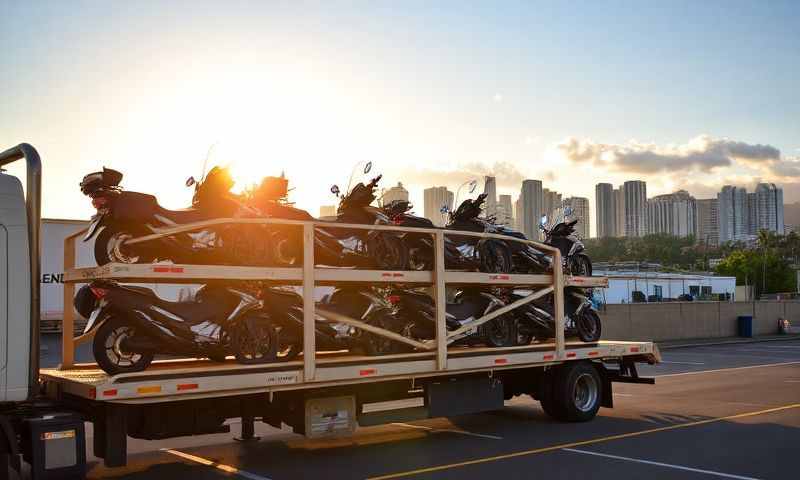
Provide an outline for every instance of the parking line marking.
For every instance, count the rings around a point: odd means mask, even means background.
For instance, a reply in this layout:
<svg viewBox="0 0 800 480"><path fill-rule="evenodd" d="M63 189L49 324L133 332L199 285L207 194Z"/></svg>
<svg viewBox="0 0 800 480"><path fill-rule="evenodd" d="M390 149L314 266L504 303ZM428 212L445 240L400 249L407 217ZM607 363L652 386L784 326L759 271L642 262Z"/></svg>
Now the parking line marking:
<svg viewBox="0 0 800 480"><path fill-rule="evenodd" d="M673 364L692 365L705 365L705 363L701 362L691 362L673 361L669 361L663 360L659 363L669 364Z"/></svg>
<svg viewBox="0 0 800 480"><path fill-rule="evenodd" d="M368 478L367 480L385 480L411 476L461 467L532 455L570 448L600 443L678 429L743 418L800 408L800 403L796 403L763 410L750 412L661 427L602 437L546 447L481 458L455 463L423 468L401 472L382 475Z"/></svg>
<svg viewBox="0 0 800 480"><path fill-rule="evenodd" d="M732 371L748 369L793 365L800 364L800 361L792 361L788 362L784 362L771 364L764 364L727 368L695 371L676 373L655 375L656 378L676 376L701 374Z"/></svg>
<svg viewBox="0 0 800 480"><path fill-rule="evenodd" d="M251 480L270 480L269 478L238 469L238 468L220 463L173 449L168 449L164 448L163 451L190 461L192 461L206 466L213 467L224 472L242 477Z"/></svg>
<svg viewBox="0 0 800 480"><path fill-rule="evenodd" d="M721 477L742 480L759 480L754 477L750 477L730 474L719 472L682 466L634 458L620 456L590 451L566 448L562 450L564 451L609 458L613 459L645 464L687 471Z"/></svg>
<svg viewBox="0 0 800 480"><path fill-rule="evenodd" d="M502 437L492 435L475 433L467 431L454 429L438 429L430 427L420 425L416 425L404 423L391 423L390 425L398 426L415 429L419 429L429 431L432 433L444 432L462 434L462 435L473 436L482 438L486 438L496 440L502 440Z"/></svg>

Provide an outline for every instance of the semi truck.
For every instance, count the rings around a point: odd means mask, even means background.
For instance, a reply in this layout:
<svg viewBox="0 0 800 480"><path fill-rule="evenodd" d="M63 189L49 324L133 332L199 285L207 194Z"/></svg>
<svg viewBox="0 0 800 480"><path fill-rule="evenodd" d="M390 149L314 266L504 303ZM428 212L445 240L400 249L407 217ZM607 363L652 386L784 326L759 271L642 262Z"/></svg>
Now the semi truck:
<svg viewBox="0 0 800 480"><path fill-rule="evenodd" d="M314 438L349 435L358 427L503 409L504 401L525 394L539 401L547 414L561 421L589 421L601 407L612 408L614 382L652 384L655 380L637 375L636 363L659 363L660 351L652 342L602 341L589 343L567 341L564 336L564 288L569 287L602 287L608 284L604 277L572 277L562 273L560 252L547 245L531 242L553 255L553 274L532 275L449 271L444 268L444 230L341 224L343 228L382 229L430 234L434 238L436 262L433 271L398 271L326 269L313 264L314 222L263 219L253 222L289 224L303 231L303 264L296 268L241 267L213 265L145 264L112 264L88 267L76 266L76 234L67 238L64 248L62 363L58 368L39 368L40 286L41 159L34 147L24 143L0 153L0 166L22 159L28 165L25 191L17 177L0 173L0 435L0 479L21 469L22 461L29 464L32 478L84 478L86 471L86 422L93 424L92 453L110 468L127 464L127 438L155 439L229 432L228 419L241 418L243 439L253 439L255 421L292 428L295 433ZM143 283L196 285L211 281L256 281L302 288L304 319L303 354L289 362L251 365L195 359L158 359L146 371L109 376L95 365L74 362L74 347L90 337L72 335L76 314L71 305L76 285L96 279ZM371 357L347 351L317 352L315 341L315 287L346 284L392 285L397 284L428 286L436 303L436 338L431 342L415 342L411 352ZM479 319L479 323L547 294L554 296L555 338L522 346L499 348L451 345L454 336L464 332L448 332L445 325L446 288L457 284L529 289L530 295ZM361 329L357 319L340 318ZM489 234L458 232L462 235L485 236ZM395 335L372 327L376 334Z"/></svg>

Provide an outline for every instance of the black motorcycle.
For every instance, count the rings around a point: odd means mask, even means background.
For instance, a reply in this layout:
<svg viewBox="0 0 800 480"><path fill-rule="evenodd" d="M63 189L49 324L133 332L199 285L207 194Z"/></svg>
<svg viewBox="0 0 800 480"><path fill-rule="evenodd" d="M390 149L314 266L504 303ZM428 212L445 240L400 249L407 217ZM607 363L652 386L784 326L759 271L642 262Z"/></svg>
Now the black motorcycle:
<svg viewBox="0 0 800 480"><path fill-rule="evenodd" d="M570 216L573 213L571 207L566 207L562 216L558 214L555 215L555 225L551 228L547 228L548 219L547 215L541 216L539 227L545 235L545 243L559 249L562 255L563 268L566 274L581 276L592 276L592 264L590 259L585 253L585 247L583 243L576 234L575 226L579 220L566 221L566 217Z"/></svg>
<svg viewBox="0 0 800 480"><path fill-rule="evenodd" d="M229 355L235 355L238 362L245 364L275 362L278 342L277 333L263 310L263 301L244 291L233 287L203 286L192 301L171 302L161 299L149 288L122 285L107 281L94 281L80 289L74 300L75 309L88 320L84 333L94 332L93 353L98 365L109 374L136 372L147 368L156 354L204 357L221 362Z"/></svg>
<svg viewBox="0 0 800 480"><path fill-rule="evenodd" d="M601 320L591 301L581 288L566 288L565 293L564 305L566 318L565 331L565 337L576 337L585 342L597 342L601 336ZM525 345L530 343L535 339L549 339L555 336L554 298L551 294L525 304L514 310L513 314L517 319L517 345ZM523 296L517 293L511 293L510 301L520 300Z"/></svg>
<svg viewBox="0 0 800 480"><path fill-rule="evenodd" d="M244 227L228 226L211 227L155 238L145 241L129 243L132 239L158 233L162 229L195 223L218 218L228 218L236 216L254 216L254 212L248 210L230 190L234 183L227 168L214 167L201 182L195 182L193 178L187 179L187 186L196 186L191 208L182 210L169 210L160 206L155 196L142 193L122 190L119 186L123 176L120 172L105 168L101 171L87 174L80 183L81 191L92 199L92 204L97 210L83 240L87 241L96 235L94 250L95 259L98 265L114 262L125 263L149 263L155 260L169 260L178 263L213 264L235 264L254 260L247 257L241 259L241 254L250 252L235 245L235 239L254 238L243 231Z"/></svg>
<svg viewBox="0 0 800 480"><path fill-rule="evenodd" d="M481 271L501 273L543 273L551 267L547 256L525 243L512 241L502 241L494 239L484 239L473 237L452 235L453 240L457 245L463 256L479 258ZM490 219L482 217L483 205L487 196L484 192L475 199L466 199L450 216L450 220L446 228L450 230L455 230L490 233L522 239L526 239L523 233L496 224Z"/></svg>
<svg viewBox="0 0 800 480"><path fill-rule="evenodd" d="M401 335L418 340L433 340L436 335L436 312L434 300L426 293L408 289L398 289L391 292L388 299L396 308L396 317L400 319L395 328L401 328ZM448 302L446 306L446 326L448 331L454 331L471 324L481 317L505 306L506 302L490 292L477 289L465 289L457 293L454 302ZM472 328L466 330L453 339L448 343L472 345L483 344L492 347L506 347L515 345L516 337L516 323L512 315L505 314Z"/></svg>
<svg viewBox="0 0 800 480"><path fill-rule="evenodd" d="M408 269L417 271L430 270L434 269L434 239L432 235L423 233L409 232L400 235L408 258ZM394 200L382 208L393 224L402 226L433 229L437 228L430 219L409 213L413 207L407 200ZM445 268L449 270L461 270L474 271L479 269L480 263L477 258L463 256L449 235L444 237L444 245Z"/></svg>
<svg viewBox="0 0 800 480"><path fill-rule="evenodd" d="M369 355L379 355L409 350L406 345L362 329L347 323L339 321L340 316L358 320L375 327L390 330L398 334L402 330L400 320L393 315L392 306L381 294L367 287L349 287L337 289L316 305L315 335L316 349L325 351L348 350L355 353L365 353ZM262 298L267 307L267 313L278 334L279 342L277 353L279 360L286 361L293 359L302 351L303 345L304 318L302 297L292 290L269 288L262 291Z"/></svg>

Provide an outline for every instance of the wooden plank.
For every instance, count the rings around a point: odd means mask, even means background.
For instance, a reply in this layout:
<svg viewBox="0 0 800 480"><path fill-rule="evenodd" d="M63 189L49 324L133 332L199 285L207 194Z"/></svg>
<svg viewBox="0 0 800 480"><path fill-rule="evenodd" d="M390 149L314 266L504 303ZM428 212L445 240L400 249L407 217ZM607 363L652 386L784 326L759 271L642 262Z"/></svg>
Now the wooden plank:
<svg viewBox="0 0 800 480"><path fill-rule="evenodd" d="M315 308L314 295L315 279L314 256L314 229L312 224L305 224L303 227L303 270L302 275L303 297L304 329L303 327L303 343L304 381L312 381L315 376L316 359L315 324Z"/></svg>
<svg viewBox="0 0 800 480"><path fill-rule="evenodd" d="M73 304L75 293L75 287L74 283L65 283L63 285L63 308L62 331L62 359L61 368L67 369L74 366L74 354L75 348L73 340L74 334L75 312ZM74 269L76 253L75 246L75 242L76 234L68 237L64 240L64 273Z"/></svg>
<svg viewBox="0 0 800 480"><path fill-rule="evenodd" d="M554 289L554 313L556 329L555 330L556 354L556 358L560 360L566 359L565 337L564 300L565 277L563 271L561 251L556 250L553 255Z"/></svg>
<svg viewBox="0 0 800 480"><path fill-rule="evenodd" d="M435 277L434 289L436 314L436 338L437 366L438 370L447 370L447 339L446 316L446 281L444 247L444 232L440 230L435 233Z"/></svg>
<svg viewBox="0 0 800 480"><path fill-rule="evenodd" d="M445 273L446 282L451 285L462 284L504 285L551 285L553 282L553 276L544 274L539 275L533 274L514 274L496 273L474 272L459 272L451 271Z"/></svg>

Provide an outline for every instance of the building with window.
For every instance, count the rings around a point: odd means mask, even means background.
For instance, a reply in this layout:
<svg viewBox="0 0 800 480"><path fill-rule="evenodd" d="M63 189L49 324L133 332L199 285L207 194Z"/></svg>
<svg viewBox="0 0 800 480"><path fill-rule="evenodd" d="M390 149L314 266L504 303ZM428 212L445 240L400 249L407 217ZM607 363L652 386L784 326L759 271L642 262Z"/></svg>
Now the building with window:
<svg viewBox="0 0 800 480"><path fill-rule="evenodd" d="M442 185L438 187L432 187L424 190L424 216L433 222L437 226L444 226L447 220L447 214L442 212L443 208L448 211L453 209L454 194Z"/></svg>
<svg viewBox="0 0 800 480"><path fill-rule="evenodd" d="M632 237L644 237L647 233L647 197L646 182L637 180L624 182L623 188L625 216L625 236Z"/></svg>
<svg viewBox="0 0 800 480"><path fill-rule="evenodd" d="M670 194L660 195L647 200L647 221L649 234L667 234L680 237L685 237L696 234L696 200L684 190Z"/></svg>
<svg viewBox="0 0 800 480"><path fill-rule="evenodd" d="M582 197L570 197L563 201L563 206L570 206L572 209L571 219L578 219L578 223L575 225L576 233L580 238L589 238L590 232L590 227L589 222L591 221L589 205L589 199Z"/></svg>
<svg viewBox="0 0 800 480"><path fill-rule="evenodd" d="M700 199L696 201L697 222L696 220L697 230L696 237L698 243L711 246L719 246L719 230L718 199Z"/></svg>

